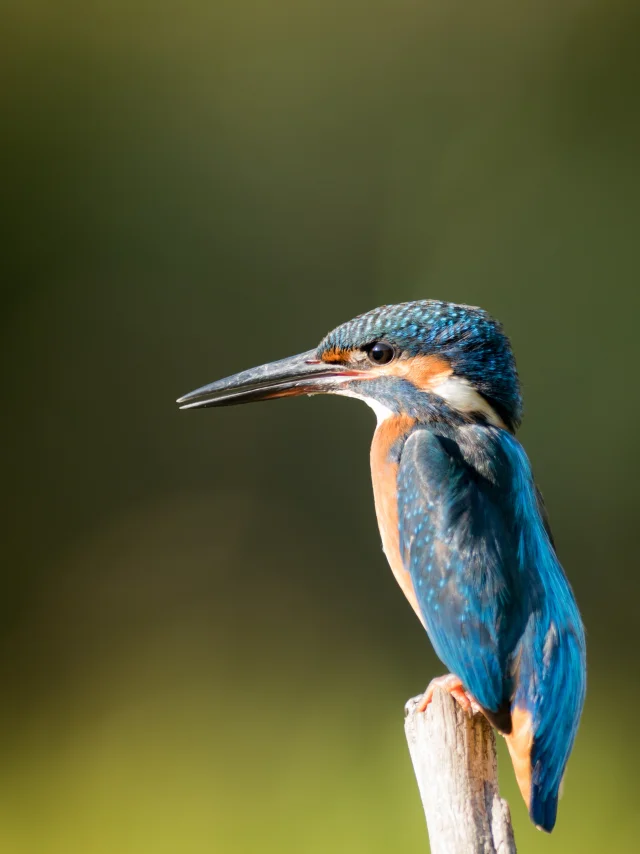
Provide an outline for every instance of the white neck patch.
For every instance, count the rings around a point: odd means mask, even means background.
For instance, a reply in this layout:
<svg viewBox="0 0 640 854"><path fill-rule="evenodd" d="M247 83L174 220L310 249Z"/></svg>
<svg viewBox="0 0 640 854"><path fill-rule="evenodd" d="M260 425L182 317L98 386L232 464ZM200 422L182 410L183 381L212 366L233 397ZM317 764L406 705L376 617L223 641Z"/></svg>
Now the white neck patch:
<svg viewBox="0 0 640 854"><path fill-rule="evenodd" d="M428 389L429 393L437 395L454 409L464 414L475 412L483 415L489 424L506 430L506 425L487 401L465 378L449 375L443 381ZM342 396L351 397L365 402L376 414L378 426L394 414L394 412L376 399L355 392L346 388L342 390L337 390L333 392ZM343 380L348 381L347 376Z"/></svg>
<svg viewBox="0 0 640 854"><path fill-rule="evenodd" d="M490 424L505 429L505 424L483 396L479 394L465 378L450 376L442 382L430 389L431 393L438 395L454 409L463 413L477 412L483 415Z"/></svg>
<svg viewBox="0 0 640 854"><path fill-rule="evenodd" d="M359 394L346 389L343 391L336 391L335 393L340 395L354 398L365 402L374 412L376 414L378 426L384 421L394 414L391 410L376 399Z"/></svg>

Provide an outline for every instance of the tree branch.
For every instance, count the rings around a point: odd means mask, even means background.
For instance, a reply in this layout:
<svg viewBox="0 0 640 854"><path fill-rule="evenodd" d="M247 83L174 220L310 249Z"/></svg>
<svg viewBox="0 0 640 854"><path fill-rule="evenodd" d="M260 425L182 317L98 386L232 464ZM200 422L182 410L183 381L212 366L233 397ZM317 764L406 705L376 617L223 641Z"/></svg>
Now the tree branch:
<svg viewBox="0 0 640 854"><path fill-rule="evenodd" d="M420 697L409 700L405 707L405 731L425 813L430 841L431 854L515 854L516 850L508 804L499 796L495 739L492 728L481 713L470 717L449 694L437 689L425 714L416 710Z"/></svg>

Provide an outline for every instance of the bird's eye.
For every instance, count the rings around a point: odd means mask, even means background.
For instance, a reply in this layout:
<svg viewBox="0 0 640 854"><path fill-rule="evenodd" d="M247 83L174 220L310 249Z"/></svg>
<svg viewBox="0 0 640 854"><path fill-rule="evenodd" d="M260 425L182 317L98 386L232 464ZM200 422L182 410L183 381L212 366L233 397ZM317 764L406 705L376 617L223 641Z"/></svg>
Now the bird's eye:
<svg viewBox="0 0 640 854"><path fill-rule="evenodd" d="M367 349L367 355L370 361L375 365L383 365L389 363L395 357L395 350L391 345L385 342L377 342Z"/></svg>

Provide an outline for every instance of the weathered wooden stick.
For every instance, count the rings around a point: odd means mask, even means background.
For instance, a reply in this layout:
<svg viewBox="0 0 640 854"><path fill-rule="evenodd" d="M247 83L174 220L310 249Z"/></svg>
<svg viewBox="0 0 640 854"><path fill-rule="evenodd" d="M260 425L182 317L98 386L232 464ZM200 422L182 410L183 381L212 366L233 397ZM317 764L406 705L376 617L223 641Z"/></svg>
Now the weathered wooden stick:
<svg viewBox="0 0 640 854"><path fill-rule="evenodd" d="M431 854L515 854L516 849L508 804L499 797L495 737L491 727L482 714L468 715L450 695L437 688L426 713L417 712L418 697L409 700L405 707L405 731L425 813L429 835Z"/></svg>

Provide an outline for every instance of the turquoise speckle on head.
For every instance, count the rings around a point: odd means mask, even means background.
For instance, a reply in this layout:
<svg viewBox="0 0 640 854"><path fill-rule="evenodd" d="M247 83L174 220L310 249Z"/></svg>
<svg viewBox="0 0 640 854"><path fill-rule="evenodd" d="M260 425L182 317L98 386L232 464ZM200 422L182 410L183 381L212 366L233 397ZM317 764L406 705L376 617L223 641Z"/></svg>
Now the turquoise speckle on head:
<svg viewBox="0 0 640 854"><path fill-rule="evenodd" d="M348 351L359 349L383 340L395 347L403 358L434 355L449 361L455 375L465 379L484 396L508 425L515 429L521 421L522 404L515 362L509 341L500 324L481 308L432 300L421 300L395 305L384 305L342 324L326 335L318 347L319 357L324 352L332 349Z"/></svg>

